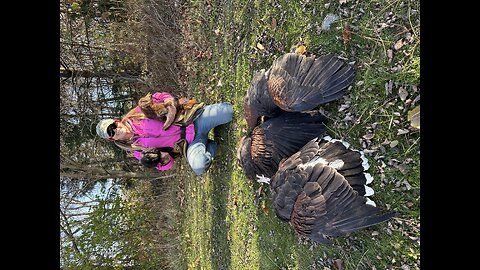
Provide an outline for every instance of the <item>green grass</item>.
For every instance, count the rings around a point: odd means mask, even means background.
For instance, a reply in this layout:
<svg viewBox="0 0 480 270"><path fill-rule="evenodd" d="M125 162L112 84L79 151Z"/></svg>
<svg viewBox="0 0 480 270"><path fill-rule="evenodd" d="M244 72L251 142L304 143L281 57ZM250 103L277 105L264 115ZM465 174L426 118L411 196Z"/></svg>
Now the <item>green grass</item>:
<svg viewBox="0 0 480 270"><path fill-rule="evenodd" d="M182 207L181 243L184 254L182 269L311 269L334 268L334 259L340 259L345 269L384 269L388 264L398 270L403 264L418 270L420 257L419 235L420 163L419 158L420 132L413 130L406 134L398 134L398 129L408 128L407 113L414 105L412 101L419 93L419 61L420 37L418 1L349 1L341 7L348 8L349 13L333 24L329 32L318 29L327 13L339 13L339 1L333 1L327 9L324 1L303 1L297 4L289 1L192 1L188 4L185 15L184 63L186 67L188 92L199 100L209 103L229 101L234 105L234 120L214 132L223 139L220 153L207 173L197 178L186 165L182 176L184 203ZM305 44L308 52L319 55L332 51L355 63L358 74L346 98L323 106L330 119L328 126L332 137L346 139L355 149L367 148L376 152L367 154L371 164L370 172L376 178L372 184L376 193L373 198L378 206L399 212L398 218L354 233L347 237L336 238L332 246L318 245L298 238L290 226L277 218L272 208L267 187L247 180L235 160L236 144L245 133L246 123L243 117L242 101L254 72L268 67L277 56L289 51L297 44ZM388 61L387 52L409 30L414 36L414 40L394 53L392 61ZM373 30L386 19L385 13L392 11L397 20L386 23L394 26L378 31ZM345 22L353 26L351 40L345 44L342 39L342 26ZM407 90L410 103L400 99L397 92L400 86ZM375 134L369 142L359 140L371 129ZM351 106L342 112L337 111L347 100ZM391 94L386 92L385 86L390 80L393 85ZM278 22L276 28L272 30L272 18ZM398 141L398 146L390 147L390 141ZM343 121L348 112L353 120ZM256 43L261 43L265 49L259 50ZM394 70L396 65L402 65L401 71ZM417 13L412 15L411 9L416 9Z"/></svg>

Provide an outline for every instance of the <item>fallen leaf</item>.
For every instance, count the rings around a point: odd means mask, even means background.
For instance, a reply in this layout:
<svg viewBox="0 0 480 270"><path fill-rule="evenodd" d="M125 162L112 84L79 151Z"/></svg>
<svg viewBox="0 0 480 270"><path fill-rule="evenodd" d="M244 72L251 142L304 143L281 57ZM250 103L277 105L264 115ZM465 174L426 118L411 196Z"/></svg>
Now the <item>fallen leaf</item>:
<svg viewBox="0 0 480 270"><path fill-rule="evenodd" d="M347 2L347 0L339 0L339 3L342 4L348 3Z"/></svg>
<svg viewBox="0 0 480 270"><path fill-rule="evenodd" d="M306 46L302 45L301 45L297 47L295 51L296 54L303 55L306 51Z"/></svg>
<svg viewBox="0 0 480 270"><path fill-rule="evenodd" d="M415 128L420 129L420 104L413 109L408 112L408 114L407 118L410 122L410 125Z"/></svg>
<svg viewBox="0 0 480 270"><path fill-rule="evenodd" d="M261 43L257 43L256 47L261 50L264 50L265 49L263 45Z"/></svg>
<svg viewBox="0 0 480 270"><path fill-rule="evenodd" d="M391 62L393 58L393 50L389 49L387 51L388 63L392 63Z"/></svg>
<svg viewBox="0 0 480 270"><path fill-rule="evenodd" d="M408 92L405 88L401 87L400 87L398 91L399 93L400 99L403 101L405 101L407 96L408 96L409 93Z"/></svg>
<svg viewBox="0 0 480 270"><path fill-rule="evenodd" d="M401 135L406 134L410 132L408 129L398 129L397 131L397 135Z"/></svg>
<svg viewBox="0 0 480 270"><path fill-rule="evenodd" d="M395 140L390 143L390 147L393 148L397 146L399 142L397 141L399 140Z"/></svg>
<svg viewBox="0 0 480 270"><path fill-rule="evenodd" d="M274 18L273 17L271 24L271 26L273 30L276 29L277 25L277 20Z"/></svg>
<svg viewBox="0 0 480 270"><path fill-rule="evenodd" d="M351 39L351 34L350 27L347 25L346 24L342 33L342 37L343 37L344 44L348 43Z"/></svg>
<svg viewBox="0 0 480 270"><path fill-rule="evenodd" d="M338 259L334 260L334 265L336 269L341 270L343 269L343 263L341 259Z"/></svg>
<svg viewBox="0 0 480 270"><path fill-rule="evenodd" d="M369 140L373 138L374 136L374 134L372 133L368 133L362 137L365 138L363 139Z"/></svg>
<svg viewBox="0 0 480 270"><path fill-rule="evenodd" d="M404 46L404 43L403 38L395 42L394 47L395 50L398 50Z"/></svg>

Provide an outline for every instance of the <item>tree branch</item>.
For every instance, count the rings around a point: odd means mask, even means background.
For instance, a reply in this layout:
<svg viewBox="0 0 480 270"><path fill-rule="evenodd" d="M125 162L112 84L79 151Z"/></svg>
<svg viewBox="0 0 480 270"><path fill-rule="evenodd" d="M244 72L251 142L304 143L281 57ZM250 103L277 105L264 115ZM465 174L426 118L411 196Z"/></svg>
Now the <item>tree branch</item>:
<svg viewBox="0 0 480 270"><path fill-rule="evenodd" d="M60 208L60 213L64 219L65 224L67 227L62 226L62 225L60 222L60 227L62 230L68 237L71 241L74 249L78 254L81 259L84 260L84 256L82 252L80 250L76 242L76 240L70 228L71 227L68 221L68 219L61 209Z"/></svg>

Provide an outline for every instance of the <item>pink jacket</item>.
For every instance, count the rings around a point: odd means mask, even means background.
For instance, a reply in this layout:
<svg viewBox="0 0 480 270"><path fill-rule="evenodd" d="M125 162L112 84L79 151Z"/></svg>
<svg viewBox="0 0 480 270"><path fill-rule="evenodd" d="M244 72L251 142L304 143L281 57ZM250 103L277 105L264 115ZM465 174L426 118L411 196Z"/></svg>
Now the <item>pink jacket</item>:
<svg viewBox="0 0 480 270"><path fill-rule="evenodd" d="M143 119L136 123L129 119L126 121L128 121L131 125L135 134L133 144L149 148L166 147L174 147L175 143L181 138L180 131L180 127L176 125L171 125L167 130L163 130L164 122L159 120L151 119ZM166 92L157 92L152 95L152 101L156 103L162 102L166 99L172 97L172 95ZM186 127L186 139L188 143L192 142L195 135L194 124L192 123ZM167 170L171 168L174 162L173 158L170 155L170 162L163 166L159 164L155 167L159 170ZM141 160L141 153L138 151L134 151L134 155L137 159ZM141 111L141 109L137 106L135 110Z"/></svg>

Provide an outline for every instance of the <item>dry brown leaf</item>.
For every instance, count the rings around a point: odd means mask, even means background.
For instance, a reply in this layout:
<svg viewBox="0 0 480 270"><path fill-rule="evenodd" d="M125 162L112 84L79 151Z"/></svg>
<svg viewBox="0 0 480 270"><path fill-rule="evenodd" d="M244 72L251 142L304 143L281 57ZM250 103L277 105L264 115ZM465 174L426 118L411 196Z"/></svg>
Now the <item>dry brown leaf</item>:
<svg viewBox="0 0 480 270"><path fill-rule="evenodd" d="M395 42L394 47L395 50L398 50L403 47L404 43L403 38Z"/></svg>
<svg viewBox="0 0 480 270"><path fill-rule="evenodd" d="M334 265L336 269L341 270L343 269L343 263L341 259L338 259L334 260Z"/></svg>
<svg viewBox="0 0 480 270"><path fill-rule="evenodd" d="M273 17L271 24L272 29L275 30L277 26L277 20L274 18Z"/></svg>
<svg viewBox="0 0 480 270"><path fill-rule="evenodd" d="M296 54L303 55L306 51L306 46L302 45L301 45L297 47L295 51Z"/></svg>
<svg viewBox="0 0 480 270"><path fill-rule="evenodd" d="M350 27L347 25L346 24L342 33L342 37L343 37L344 44L348 43L351 39L351 34Z"/></svg>

